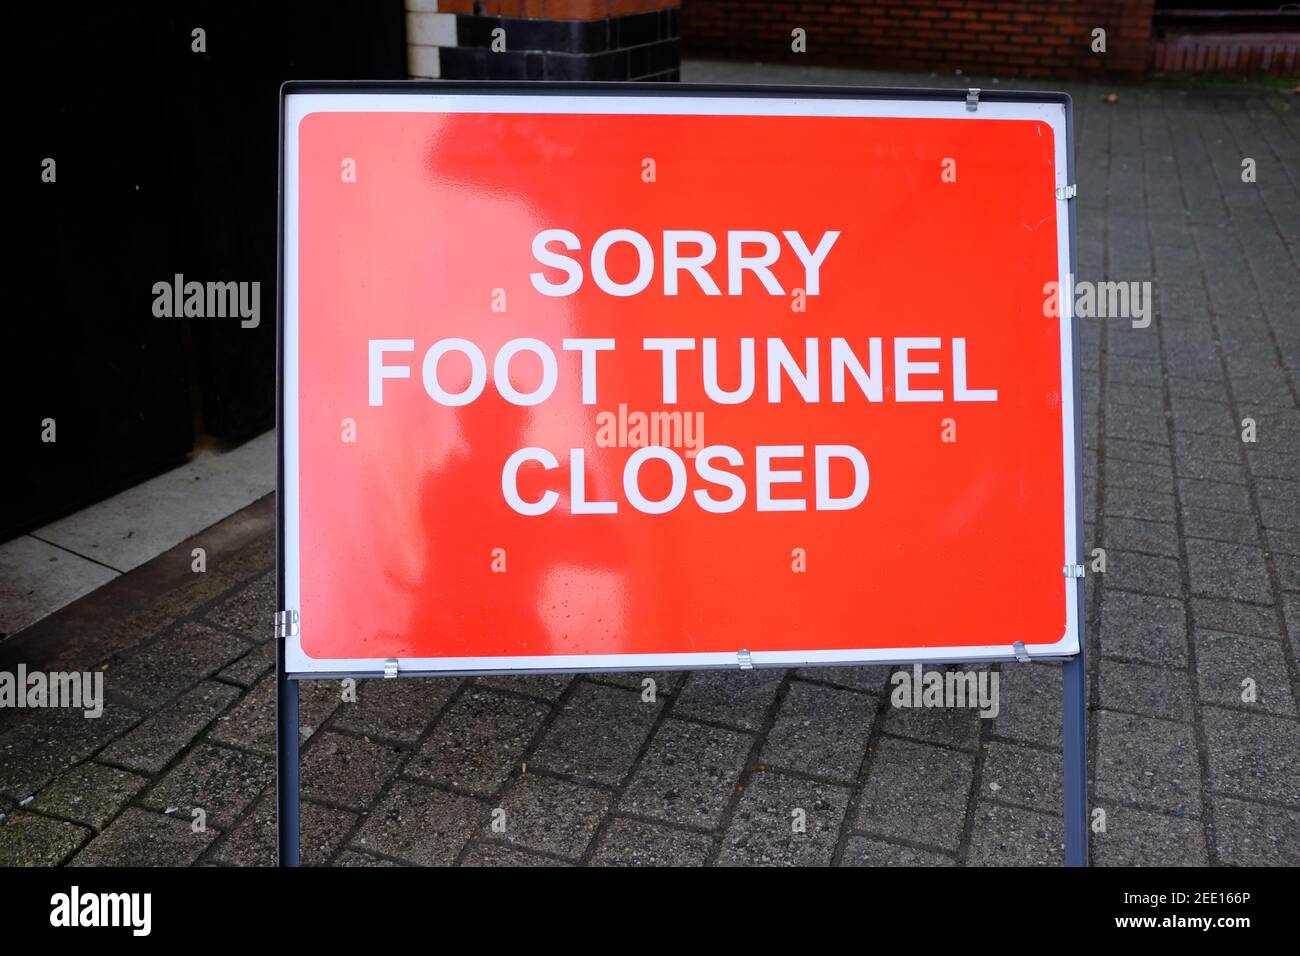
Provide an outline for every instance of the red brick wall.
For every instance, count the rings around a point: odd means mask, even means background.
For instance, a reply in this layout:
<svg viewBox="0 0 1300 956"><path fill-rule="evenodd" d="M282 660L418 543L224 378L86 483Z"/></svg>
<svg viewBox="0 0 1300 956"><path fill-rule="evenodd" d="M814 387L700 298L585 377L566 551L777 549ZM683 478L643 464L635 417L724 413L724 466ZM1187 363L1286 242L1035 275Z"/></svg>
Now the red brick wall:
<svg viewBox="0 0 1300 956"><path fill-rule="evenodd" d="M1141 75L1150 63L1154 0L914 0L817 0L684 0L681 16L684 56L744 58L768 62L813 63L885 69L952 70L999 75L1080 77ZM1092 31L1097 28L1106 29L1106 54L1092 53ZM792 52L792 29L805 29L807 53Z"/></svg>

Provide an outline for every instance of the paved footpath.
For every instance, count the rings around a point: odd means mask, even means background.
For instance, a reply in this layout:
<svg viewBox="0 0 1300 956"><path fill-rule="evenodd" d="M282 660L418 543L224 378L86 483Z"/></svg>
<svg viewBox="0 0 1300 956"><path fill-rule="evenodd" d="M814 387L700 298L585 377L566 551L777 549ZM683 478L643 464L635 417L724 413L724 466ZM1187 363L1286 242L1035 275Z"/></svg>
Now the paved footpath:
<svg viewBox="0 0 1300 956"><path fill-rule="evenodd" d="M1125 320L1088 320L1083 327L1088 546L1106 549L1106 572L1088 576L1092 807L1106 817L1091 846L1094 864L1300 864L1300 427L1296 375L1300 353L1300 99L1276 92L1071 84L1078 134L1079 279L1154 282L1156 321L1140 330ZM1059 667L1001 665L1001 713L986 721L969 711L892 709L886 668L658 674L651 701L642 675L363 681L356 703L343 702L338 681L304 685L303 861L327 865L452 864L1056 864L1062 857ZM63 711L0 710L0 864L270 864L273 860L272 502L267 499L0 645L0 668L104 669L108 705L98 720ZM958 85L963 79L695 62L684 71L688 80ZM208 572L190 574L192 546L208 548ZM1243 159L1254 159L1256 183L1242 182ZM1242 441L1243 419L1254 420L1255 442Z"/></svg>

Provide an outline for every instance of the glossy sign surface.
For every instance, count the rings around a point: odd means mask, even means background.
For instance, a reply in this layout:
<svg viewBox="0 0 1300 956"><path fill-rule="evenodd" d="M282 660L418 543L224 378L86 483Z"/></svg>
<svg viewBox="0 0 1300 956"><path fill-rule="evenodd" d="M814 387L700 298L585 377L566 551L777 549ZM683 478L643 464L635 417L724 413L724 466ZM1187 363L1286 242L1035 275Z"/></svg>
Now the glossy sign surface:
<svg viewBox="0 0 1300 956"><path fill-rule="evenodd" d="M639 99L632 114L604 97L565 106L552 97L319 96L287 112L286 375L287 591L302 620L291 670L364 669L397 657L406 671L494 668L721 664L743 648L763 662L1005 657L1014 641L1062 654L1077 649L1072 590L1061 569L1074 550L1074 454L1068 318L1044 314L1045 287L1065 270L1061 108L965 114L960 103L927 104L906 116L907 104L835 103L864 115L796 115L808 106L772 101L708 100ZM629 457L650 443L671 448L686 477L681 502L659 514L637 509L626 487ZM685 269L666 294L665 232L707 232L717 252L703 268L718 294ZM730 232L775 236L774 291L752 269L730 283L730 259L764 253L762 242L731 246ZM503 345L536 339L555 357L552 390L539 352L521 349L504 367L515 394L548 394L534 405L508 402L496 380ZM570 232L581 248L547 245L581 269L581 286L564 295L565 270L541 263L533 243L546 229ZM816 446L858 449L865 475L845 456L824 465L827 500L866 494L847 510L818 510ZM671 463L654 456L635 471L635 487L649 503L675 498ZM516 471L519 501L552 504L543 514L520 514L502 489L507 460L522 448L550 451L555 468L532 456ZM694 452L718 444L736 450L741 462L712 459L737 482L706 481ZM564 340L613 340L595 359L594 393L584 402L583 356ZM879 397L841 366L842 394L835 394L833 339L855 355ZM676 401L665 393L664 354L645 340L690 340L676 355ZM787 233L812 249L829 231L838 233L813 278ZM715 398L744 384L743 340L753 340L753 394L729 405ZM611 229L643 238L648 265L631 239L610 241L598 283L592 248ZM481 383L463 347L426 363L430 348L461 339L485 358ZM724 501L739 483L744 502L723 514L701 508L696 491ZM604 513L575 513L574 448L582 460L581 501L603 503ZM435 400L437 390L478 396L458 406ZM715 397L706 388L706 367L716 368ZM787 351L802 382L778 362Z"/></svg>

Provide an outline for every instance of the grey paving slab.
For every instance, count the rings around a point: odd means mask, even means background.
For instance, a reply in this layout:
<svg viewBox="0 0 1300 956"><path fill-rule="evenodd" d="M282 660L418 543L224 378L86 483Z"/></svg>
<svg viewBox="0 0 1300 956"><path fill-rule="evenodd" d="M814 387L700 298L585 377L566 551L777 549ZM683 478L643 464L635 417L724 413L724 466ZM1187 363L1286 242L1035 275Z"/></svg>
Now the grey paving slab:
<svg viewBox="0 0 1300 956"><path fill-rule="evenodd" d="M101 760L130 770L158 773L191 743L223 711L239 698L239 690L228 685L209 681L198 685L183 694L168 707L152 715L102 752Z"/></svg>
<svg viewBox="0 0 1300 956"><path fill-rule="evenodd" d="M540 734L543 723L552 708L546 702L509 696L486 689L474 689L461 696L441 717L433 731L406 764L405 774L455 789L486 796L497 791L515 769L521 769L526 750L533 739Z"/></svg>
<svg viewBox="0 0 1300 956"><path fill-rule="evenodd" d="M829 666L801 668L795 671L795 676L807 681L831 684L849 689L878 694L886 693L890 675L894 669L890 666L859 666L851 667Z"/></svg>
<svg viewBox="0 0 1300 956"><path fill-rule="evenodd" d="M1096 864L1106 866L1204 866L1209 862L1203 828L1200 820L1171 813L1157 813L1118 806L1106 810L1104 831L1093 826L1089 841L1092 858Z"/></svg>
<svg viewBox="0 0 1300 956"><path fill-rule="evenodd" d="M591 866L703 866L712 854L715 842L710 836L627 819L614 819L600 837L590 861Z"/></svg>
<svg viewBox="0 0 1300 956"><path fill-rule="evenodd" d="M1179 457L1176 462L1178 477L1206 481L1221 482L1238 485L1248 485L1249 477L1246 468L1237 459L1227 460L1205 458Z"/></svg>
<svg viewBox="0 0 1300 956"><path fill-rule="evenodd" d="M1187 664L1187 615L1182 601L1107 589L1102 593L1100 644L1103 654L1158 665L1181 667Z"/></svg>
<svg viewBox="0 0 1300 956"><path fill-rule="evenodd" d="M1153 474L1173 476L1170 470L1170 453L1167 447L1117 438L1108 438L1106 445L1106 454L1107 462L1130 462L1158 466L1160 470ZM1142 490L1149 488L1149 484L1131 480L1122 484ZM1122 464L1120 473L1124 474ZM1148 477L1153 473L1147 472Z"/></svg>
<svg viewBox="0 0 1300 956"><path fill-rule="evenodd" d="M1178 497L1183 508L1207 511L1218 511L1250 515L1254 510L1248 488L1241 484L1235 484L1218 480L1182 478L1178 482Z"/></svg>
<svg viewBox="0 0 1300 956"><path fill-rule="evenodd" d="M849 867L902 867L925 866L953 866L957 863L954 858L935 851L896 844L861 836L853 836L847 841L839 865Z"/></svg>
<svg viewBox="0 0 1300 956"><path fill-rule="evenodd" d="M635 691L582 682L556 717L530 759L537 767L610 785L621 783L629 772L663 705L663 700L647 702Z"/></svg>
<svg viewBox="0 0 1300 956"><path fill-rule="evenodd" d="M87 762L67 771L38 793L30 805L31 809L86 825L100 830L135 796L149 783L148 777L92 762Z"/></svg>
<svg viewBox="0 0 1300 956"><path fill-rule="evenodd" d="M1263 448L1247 446L1246 450L1248 466L1254 475L1265 479L1269 478L1288 479L1295 475L1294 459L1280 452Z"/></svg>
<svg viewBox="0 0 1300 956"><path fill-rule="evenodd" d="M274 674L261 679L239 703L217 721L209 733L209 740L237 748L253 750L268 756L274 756L276 735ZM341 688L337 681L303 681L300 686L300 737L305 740L328 718L341 703Z"/></svg>
<svg viewBox="0 0 1300 956"><path fill-rule="evenodd" d="M1286 623L1286 628L1290 649L1293 659L1300 659L1300 594L1287 593L1282 596L1282 609Z"/></svg>
<svg viewBox="0 0 1300 956"><path fill-rule="evenodd" d="M1033 742L1053 747L1059 744L1062 738L1061 693L1061 678L1059 665L1033 664L1008 664L1001 667L999 686L999 714L993 721L992 732L1000 737Z"/></svg>
<svg viewBox="0 0 1300 956"><path fill-rule="evenodd" d="M750 671L698 671L690 675L674 706L674 713L716 722L743 730L756 730L762 725L775 703L777 692L785 676L784 672L773 670L754 670Z"/></svg>
<svg viewBox="0 0 1300 956"><path fill-rule="evenodd" d="M1063 773L1063 757L1059 751L1051 751L1000 741L993 741L988 744L984 763L980 777L980 794L982 799L1021 806L1049 813L1060 813L1063 799L1061 782Z"/></svg>
<svg viewBox="0 0 1300 956"><path fill-rule="evenodd" d="M276 651L275 642L265 642L257 646L218 672L218 679L237 684L245 688L253 687L258 680L274 668Z"/></svg>
<svg viewBox="0 0 1300 956"><path fill-rule="evenodd" d="M1107 486L1105 494L1105 515L1159 521L1171 523L1176 519L1176 500L1171 494L1112 486Z"/></svg>
<svg viewBox="0 0 1300 956"><path fill-rule="evenodd" d="M1300 866L1300 840L1295 839L1300 830L1300 810L1280 807L1216 796L1210 799L1214 809L1217 856L1221 863L1238 866Z"/></svg>
<svg viewBox="0 0 1300 956"><path fill-rule="evenodd" d="M1206 538L1222 542L1257 547L1261 544L1256 517L1250 513L1233 512L1185 506L1182 510L1183 531L1188 538Z"/></svg>
<svg viewBox="0 0 1300 956"><path fill-rule="evenodd" d="M753 735L671 718L660 725L646 753L624 792L618 810L634 815L659 819L686 826L712 828L717 826L732 798L754 741Z"/></svg>
<svg viewBox="0 0 1300 956"><path fill-rule="evenodd" d="M1300 724L1291 719L1206 706L1202 717L1207 744L1209 767L1208 788L1217 793L1238 797L1272 800L1300 807Z"/></svg>
<svg viewBox="0 0 1300 956"><path fill-rule="evenodd" d="M417 741L459 685L459 679L439 678L414 678L395 680L372 678L357 681L355 702L341 702L335 714L332 727L370 736L411 744Z"/></svg>
<svg viewBox="0 0 1300 956"><path fill-rule="evenodd" d="M839 831L847 809L850 791L845 788L772 772L755 774L741 798L722 839L722 847L715 863L725 866L755 865L768 866L823 866L831 864Z"/></svg>
<svg viewBox="0 0 1300 956"><path fill-rule="evenodd" d="M1295 531L1300 530L1300 512L1297 508L1294 501L1268 497L1259 497L1259 513L1261 522L1265 528L1274 530Z"/></svg>
<svg viewBox="0 0 1300 956"><path fill-rule="evenodd" d="M891 695L880 705L884 732L891 735L967 749L972 749L976 746L984 719L980 717L978 708L895 706L892 690Z"/></svg>
<svg viewBox="0 0 1300 956"><path fill-rule="evenodd" d="M660 695L674 695L680 688L688 675L684 672L658 671L654 672L608 673L586 675L584 679L592 682L610 684L634 690L648 698Z"/></svg>
<svg viewBox="0 0 1300 956"><path fill-rule="evenodd" d="M548 675L502 675L476 678L477 683L487 687L512 691L517 693L550 701L558 700L574 679L572 675L558 674Z"/></svg>
<svg viewBox="0 0 1300 956"><path fill-rule="evenodd" d="M386 780L396 772L404 757L403 751L391 743L369 740L361 737L339 733L326 732L316 737L301 758L301 786L303 795L313 797L355 810L365 809L378 795Z"/></svg>
<svg viewBox="0 0 1300 956"><path fill-rule="evenodd" d="M1198 814L1201 809L1201 782L1193 728L1183 724L1103 710L1092 715L1099 741L1096 750L1094 805L1107 807L1111 801Z"/></svg>
<svg viewBox="0 0 1300 956"><path fill-rule="evenodd" d="M1191 676L1185 670L1138 663L1109 660L1102 660L1095 666L1098 673L1099 706L1108 710L1124 711L1168 720L1189 723L1193 719L1193 696Z"/></svg>
<svg viewBox="0 0 1300 956"><path fill-rule="evenodd" d="M837 782L850 783L855 779L865 754L877 704L876 698L853 691L821 686L796 680L789 684L759 758L770 768L803 773Z"/></svg>
<svg viewBox="0 0 1300 956"><path fill-rule="evenodd" d="M875 835L952 850L957 849L964 826L971 791L975 760L974 755L907 740L883 738L878 742L862 792L854 829Z"/></svg>
<svg viewBox="0 0 1300 956"><path fill-rule="evenodd" d="M1216 541L1189 538L1186 543L1192 588L1197 594L1255 603L1271 603L1271 590L1268 580L1265 559L1262 548Z"/></svg>
<svg viewBox="0 0 1300 956"><path fill-rule="evenodd" d="M1199 698L1206 703L1293 716L1296 711L1283 645L1277 641L1197 629L1195 636Z"/></svg>
<svg viewBox="0 0 1300 956"><path fill-rule="evenodd" d="M479 842L470 845L459 865L469 867L573 867L572 863L543 855L527 852L512 847L484 842Z"/></svg>
<svg viewBox="0 0 1300 956"><path fill-rule="evenodd" d="M1168 444L1168 429L1162 409L1137 406L1112 406L1108 410L1105 422L1106 426L1106 437L1115 437L1157 444Z"/></svg>
<svg viewBox="0 0 1300 956"><path fill-rule="evenodd" d="M147 866L152 867L193 865L219 832L211 827L205 832L195 832L189 819L181 819L129 806L101 833L90 841L71 861L73 866Z"/></svg>
<svg viewBox="0 0 1300 956"><path fill-rule="evenodd" d="M222 864L244 866L275 866L277 861L277 832L274 790L264 794L231 832L215 843L205 858ZM321 866L328 863L341 846L358 818L354 813L304 800L300 805L300 840L301 864L307 866Z"/></svg>
<svg viewBox="0 0 1300 956"><path fill-rule="evenodd" d="M1107 566L1104 583L1106 587L1171 598L1181 598L1183 594L1181 566L1176 559L1125 551L1113 548L1107 551Z"/></svg>
<svg viewBox="0 0 1300 956"><path fill-rule="evenodd" d="M0 792L15 801L25 799L72 766L82 762L139 721L143 715L126 705L106 703L103 713L99 718L85 718L82 711L60 708L24 712L21 719L15 718L0 734Z"/></svg>
<svg viewBox="0 0 1300 956"><path fill-rule="evenodd" d="M1275 608L1245 604L1235 601L1211 598L1195 597L1190 606L1197 628L1261 637L1281 638Z"/></svg>
<svg viewBox="0 0 1300 956"><path fill-rule="evenodd" d="M452 865L488 810L487 804L473 798L403 781L396 784L386 796L370 813L350 843L356 850L369 850L416 866Z"/></svg>
<svg viewBox="0 0 1300 956"><path fill-rule="evenodd" d="M499 830L493 830L493 820L480 827L483 837L496 839L516 847L549 853L575 860L581 857L591 843L601 822L612 806L613 796L606 791L530 773L518 779L494 809Z"/></svg>
<svg viewBox="0 0 1300 956"><path fill-rule="evenodd" d="M140 710L150 711L202 680L213 675L248 651L250 646L239 638L200 624L185 623L160 635L154 642L111 662L104 676L106 694L123 698Z"/></svg>
<svg viewBox="0 0 1300 956"><path fill-rule="evenodd" d="M1300 590L1300 583L1296 583L1296 567L1297 563L1294 559L1300 556L1300 533L1283 531L1265 531L1266 549L1272 552L1279 571L1279 577L1283 582L1282 586L1284 590ZM1284 564L1288 570L1284 573L1282 569Z"/></svg>
<svg viewBox="0 0 1300 956"><path fill-rule="evenodd" d="M276 582L274 569L257 577L243 587L218 602L205 613L204 619L210 623L258 642L264 642L272 637Z"/></svg>
<svg viewBox="0 0 1300 956"><path fill-rule="evenodd" d="M1276 543L1281 533L1267 531L1266 535L1274 552L1272 558L1280 588L1286 591L1300 591L1300 556L1294 553L1277 553L1284 548L1300 552L1300 534L1286 531L1289 540L1280 546Z"/></svg>
<svg viewBox="0 0 1300 956"><path fill-rule="evenodd" d="M55 866L67 860L92 835L90 830L74 824L22 811L5 815L0 824L0 867Z"/></svg>
<svg viewBox="0 0 1300 956"><path fill-rule="evenodd" d="M341 867L364 868L368 867L383 868L402 867L404 864L370 854L354 850L348 850L342 854L335 860L334 865Z"/></svg>
<svg viewBox="0 0 1300 956"><path fill-rule="evenodd" d="M1064 858L1064 832L1061 818L1037 812L982 802L976 807L967 858L968 864L974 866L1059 866Z"/></svg>
<svg viewBox="0 0 1300 956"><path fill-rule="evenodd" d="M1233 430L1235 426L1231 410L1225 396L1218 400L1209 400L1171 392L1171 402L1174 427L1180 432L1200 432L1210 434L1222 434Z"/></svg>
<svg viewBox="0 0 1300 956"><path fill-rule="evenodd" d="M200 743L194 748L153 787L140 801L143 806L157 811L176 812L186 819L193 819L195 809L201 810L208 824L223 829L231 827L242 812L256 799L258 794L274 782L274 762L257 754Z"/></svg>
<svg viewBox="0 0 1300 956"><path fill-rule="evenodd" d="M1103 522L1104 533L1102 541L1103 545L1129 551L1178 558L1179 544L1177 528L1174 524L1108 515Z"/></svg>

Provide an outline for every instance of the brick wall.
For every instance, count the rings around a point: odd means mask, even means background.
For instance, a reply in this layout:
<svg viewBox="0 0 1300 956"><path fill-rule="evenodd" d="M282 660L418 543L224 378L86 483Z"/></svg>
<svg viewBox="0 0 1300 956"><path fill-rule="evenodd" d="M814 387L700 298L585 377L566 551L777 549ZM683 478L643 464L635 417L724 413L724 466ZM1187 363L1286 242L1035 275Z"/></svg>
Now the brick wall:
<svg viewBox="0 0 1300 956"><path fill-rule="evenodd" d="M679 0L407 0L408 67L412 77L458 79L595 80L677 80L679 68Z"/></svg>
<svg viewBox="0 0 1300 956"><path fill-rule="evenodd" d="M684 0L682 12L683 54L688 56L742 58L771 62L812 63L886 69L951 70L999 75L1079 77L1141 75L1150 61L1154 0L897 0L820 0L816 3L805 0ZM806 53L792 51L792 31L799 27L806 32ZM1106 54L1092 52L1093 29L1106 30Z"/></svg>

